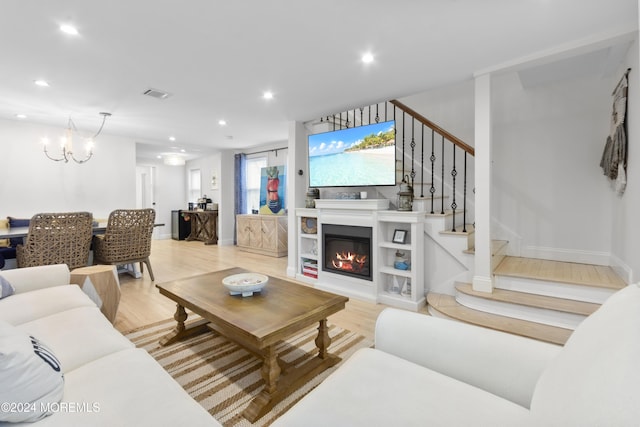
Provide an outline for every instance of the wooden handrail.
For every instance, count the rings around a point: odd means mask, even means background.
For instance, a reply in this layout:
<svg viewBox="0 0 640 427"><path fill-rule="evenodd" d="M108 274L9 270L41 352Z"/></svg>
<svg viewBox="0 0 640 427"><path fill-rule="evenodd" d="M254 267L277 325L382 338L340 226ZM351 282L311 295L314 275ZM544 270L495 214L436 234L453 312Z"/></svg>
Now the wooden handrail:
<svg viewBox="0 0 640 427"><path fill-rule="evenodd" d="M397 100L391 100L390 103L391 103L406 113L412 116L417 120L426 126L430 128L436 132L442 135L448 140L462 149L466 152L475 157L475 149L458 138L431 121L426 118L409 107L403 104Z"/></svg>

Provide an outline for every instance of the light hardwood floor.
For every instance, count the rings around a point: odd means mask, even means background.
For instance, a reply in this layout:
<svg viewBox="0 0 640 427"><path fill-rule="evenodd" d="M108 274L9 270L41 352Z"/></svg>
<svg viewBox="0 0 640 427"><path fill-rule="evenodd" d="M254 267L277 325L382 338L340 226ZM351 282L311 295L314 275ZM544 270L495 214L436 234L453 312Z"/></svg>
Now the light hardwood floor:
<svg viewBox="0 0 640 427"><path fill-rule="evenodd" d="M198 241L178 241L170 240L154 240L152 244L151 263L156 279L155 283L151 281L146 270L139 280L127 274L120 274L120 279L122 295L116 319L115 326L120 332L126 332L135 328L172 317L175 311L175 303L159 294L154 284L237 266L250 270L285 279L295 281L286 275L287 257L277 258L240 251L234 246L205 245ZM368 303L351 298L344 310L330 317L329 321L373 340L376 317L387 306L380 304ZM422 311L426 314L426 307ZM303 282L297 282L304 286Z"/></svg>

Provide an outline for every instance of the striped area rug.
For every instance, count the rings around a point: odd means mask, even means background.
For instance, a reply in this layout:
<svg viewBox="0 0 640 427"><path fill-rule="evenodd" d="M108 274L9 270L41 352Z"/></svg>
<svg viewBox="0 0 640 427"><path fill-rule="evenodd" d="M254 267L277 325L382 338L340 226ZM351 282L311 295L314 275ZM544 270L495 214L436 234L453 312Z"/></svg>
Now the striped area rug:
<svg viewBox="0 0 640 427"><path fill-rule="evenodd" d="M263 388L264 383L260 375L261 362L257 357L215 332L211 331L165 347L159 345L157 341L175 327L175 320L169 319L133 330L125 335L138 347L146 349L188 393L225 426L267 426L316 386L341 364L329 368L295 390L285 399L279 403L267 414L252 424L241 415L250 402ZM279 355L284 361L295 365L304 363L317 354L314 341L317 334L317 327L312 327L280 343L277 350ZM360 335L334 325L329 324L329 334L332 340L329 351L345 360L358 349L371 346L372 342Z"/></svg>

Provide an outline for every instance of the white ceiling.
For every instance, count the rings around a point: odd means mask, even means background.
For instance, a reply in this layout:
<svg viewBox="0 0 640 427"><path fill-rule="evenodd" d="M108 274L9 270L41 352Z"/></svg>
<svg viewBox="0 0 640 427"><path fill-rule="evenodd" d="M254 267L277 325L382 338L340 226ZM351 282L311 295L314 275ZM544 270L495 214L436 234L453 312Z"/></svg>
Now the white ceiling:
<svg viewBox="0 0 640 427"><path fill-rule="evenodd" d="M0 5L0 118L16 120L15 114L25 114L28 121L64 127L70 114L79 128L94 130L100 125L99 111L111 112L103 133L132 138L144 150L163 145L195 150L238 149L287 140L289 120L307 120L388 99L398 98L471 78L475 72L561 46L638 30L638 0L329 0L314 2L307 0L114 0L99 2L92 0L1 0ZM173 94L162 101L141 95L149 87ZM80 34L74 37L58 31L62 23L75 24ZM359 57L369 50L375 57L374 63L364 66ZM36 78L51 82L48 88L34 86ZM276 96L269 102L260 97L266 89ZM226 126L217 125L220 118L228 121ZM603 52L590 53L597 60ZM528 81L537 81L529 72Z"/></svg>

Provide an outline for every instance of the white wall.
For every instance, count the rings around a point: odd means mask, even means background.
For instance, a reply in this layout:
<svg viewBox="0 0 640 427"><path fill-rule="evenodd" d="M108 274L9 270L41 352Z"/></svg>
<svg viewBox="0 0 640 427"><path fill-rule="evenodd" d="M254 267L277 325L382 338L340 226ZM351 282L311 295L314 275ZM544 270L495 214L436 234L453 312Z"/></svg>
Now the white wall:
<svg viewBox="0 0 640 427"><path fill-rule="evenodd" d="M511 254L554 259L608 264L611 248L612 194L599 166L600 159L609 127L611 80L593 77L559 81L524 89L516 72L493 77L492 88L493 145L493 193L492 198L493 238L509 239ZM400 100L473 146L473 129L474 107L473 81L424 92Z"/></svg>
<svg viewBox="0 0 640 427"><path fill-rule="evenodd" d="M625 62L615 77L609 82L609 86L612 91L619 78L628 66L632 69L629 75L629 90L627 119L628 133L628 156L627 185L626 190L622 197L612 196L612 220L608 228L612 236L612 245L613 261L619 268L619 273L624 275L630 283L638 281L640 276L640 220L640 168L640 75L639 46L637 41L631 48Z"/></svg>
<svg viewBox="0 0 640 427"><path fill-rule="evenodd" d="M599 165L609 127L611 86L608 79L593 77L567 79L544 85L524 89L516 73L509 73L494 78L493 104L494 116L494 139L493 174L495 188L492 207L494 218L507 229L516 231L520 238L520 255L560 260L608 264L611 247L610 223L612 219L611 202L613 197Z"/></svg>
<svg viewBox="0 0 640 427"><path fill-rule="evenodd" d="M132 140L108 135L108 127L96 141L93 158L86 164L54 162L46 158L42 151L41 138L46 136L53 140L63 135L66 123L62 123L60 127L50 127L22 122L0 119L0 216L30 217L39 212L89 211L97 218L107 218L111 211L118 208L134 208L136 200L135 195L135 145ZM55 143L50 150L53 154Z"/></svg>

